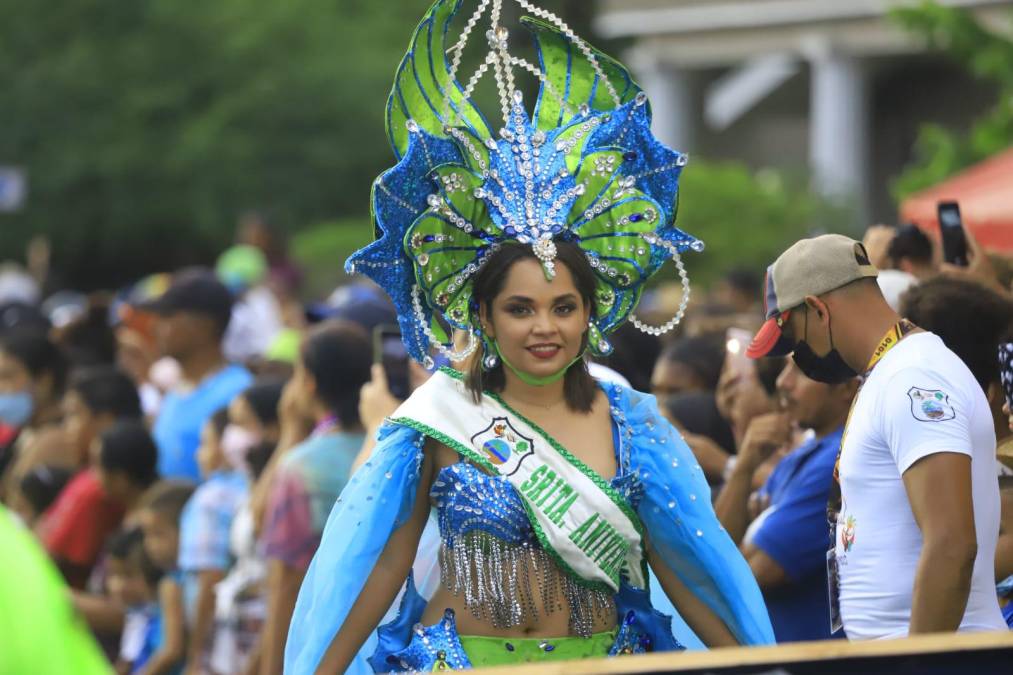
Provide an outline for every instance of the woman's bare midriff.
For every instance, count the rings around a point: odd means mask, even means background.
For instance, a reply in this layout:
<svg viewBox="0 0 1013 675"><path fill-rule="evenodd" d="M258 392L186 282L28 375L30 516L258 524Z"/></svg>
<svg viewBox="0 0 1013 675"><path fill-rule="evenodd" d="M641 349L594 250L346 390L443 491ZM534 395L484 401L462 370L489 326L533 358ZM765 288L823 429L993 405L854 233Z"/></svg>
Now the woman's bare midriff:
<svg viewBox="0 0 1013 675"><path fill-rule="evenodd" d="M561 637L570 635L569 621L570 611L566 600L561 591L556 593L559 607L552 606L553 611L547 613L542 601L540 588L532 588L536 613L535 617L525 620L521 624L507 628L498 628L487 619L477 619L465 605L463 594L457 595L441 584L428 604L421 623L427 626L439 622L448 608L454 611L458 633L464 635L498 637ZM598 633L612 630L616 625L616 616L612 613L608 616L596 617L591 633ZM529 561L528 577L532 584L537 584L538 574ZM549 573L558 575L563 574L553 565ZM510 583L504 574L503 584ZM553 584L558 590L562 584Z"/></svg>

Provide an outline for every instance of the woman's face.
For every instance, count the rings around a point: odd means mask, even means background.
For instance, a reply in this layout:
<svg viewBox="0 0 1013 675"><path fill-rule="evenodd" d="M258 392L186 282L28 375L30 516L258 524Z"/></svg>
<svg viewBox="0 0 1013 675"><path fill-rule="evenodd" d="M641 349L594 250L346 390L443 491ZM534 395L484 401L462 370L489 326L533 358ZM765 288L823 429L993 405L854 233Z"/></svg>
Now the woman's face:
<svg viewBox="0 0 1013 675"><path fill-rule="evenodd" d="M490 310L485 314L486 322L484 329L488 335L496 340L503 357L519 370L535 377L544 377L556 374L580 355L584 334L587 330L591 308L582 298L566 265L557 263L555 277L550 281L546 279L542 266L537 260L527 258L515 262L508 273L502 290L492 301Z"/></svg>

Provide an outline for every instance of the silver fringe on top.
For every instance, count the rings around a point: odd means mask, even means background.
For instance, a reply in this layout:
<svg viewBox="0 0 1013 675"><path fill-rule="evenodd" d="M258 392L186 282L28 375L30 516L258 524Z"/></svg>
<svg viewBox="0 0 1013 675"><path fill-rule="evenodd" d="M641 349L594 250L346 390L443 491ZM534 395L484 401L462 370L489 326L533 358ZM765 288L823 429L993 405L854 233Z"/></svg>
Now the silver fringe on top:
<svg viewBox="0 0 1013 675"><path fill-rule="evenodd" d="M476 619L487 620L497 628L508 628L537 620L539 603L546 615L569 608L569 631L574 636L590 637L597 621L616 616L615 600L610 592L591 589L577 582L559 568L542 547L536 543L511 544L479 530L457 537L453 549L443 545L440 550L441 583L456 596L463 596L466 607Z"/></svg>

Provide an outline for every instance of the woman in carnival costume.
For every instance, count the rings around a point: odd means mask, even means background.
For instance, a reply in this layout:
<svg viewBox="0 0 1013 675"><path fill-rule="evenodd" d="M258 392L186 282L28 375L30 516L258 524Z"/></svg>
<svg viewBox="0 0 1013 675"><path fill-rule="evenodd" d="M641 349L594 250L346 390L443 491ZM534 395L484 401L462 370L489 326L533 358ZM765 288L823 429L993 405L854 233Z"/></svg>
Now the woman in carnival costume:
<svg viewBox="0 0 1013 675"><path fill-rule="evenodd" d="M388 134L399 163L376 180L371 198L379 239L350 258L347 268L375 279L396 303L404 340L412 356L431 368L434 348L468 371L440 370L408 399L380 431L378 445L338 499L299 595L286 647L286 673L427 671L682 648L667 617L653 607L673 605L706 645L765 644L774 640L761 595L745 562L714 516L705 478L688 447L659 413L653 397L591 379L583 356L610 352L608 335L628 318L648 333L661 334L676 326L686 306L663 327L645 326L632 314L647 279L671 257L689 289L679 254L702 244L674 227L678 177L686 158L652 138L648 102L622 65L588 46L558 18L524 0L517 3L536 17L521 19L536 41L540 68L508 52L509 31L499 23L503 0L482 0L449 50L446 31L462 0L438 0L424 17L400 66L387 109ZM410 573L431 510L439 527L439 584L427 600L417 592ZM467 38L488 11L490 52L464 85L456 78ZM491 69L499 92L503 126L496 134L470 100L477 81ZM541 88L531 116L513 77L522 70L537 75ZM400 591L399 614L377 629ZM651 573L667 598L649 597ZM453 351L453 330L468 334Z"/></svg>

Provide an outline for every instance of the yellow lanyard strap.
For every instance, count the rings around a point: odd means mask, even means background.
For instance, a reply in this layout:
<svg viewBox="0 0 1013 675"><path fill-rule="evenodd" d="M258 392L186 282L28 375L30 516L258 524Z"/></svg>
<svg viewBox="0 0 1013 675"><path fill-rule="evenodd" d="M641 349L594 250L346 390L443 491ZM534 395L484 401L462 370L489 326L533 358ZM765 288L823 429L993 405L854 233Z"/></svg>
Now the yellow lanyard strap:
<svg viewBox="0 0 1013 675"><path fill-rule="evenodd" d="M917 328L913 323L906 319L902 319L893 326L884 336L875 350L869 362L863 375L863 385L874 368L890 350L894 348L903 338ZM857 391L850 407L835 462L834 473L835 484L839 484L840 480L839 473L841 454L850 424L851 418L858 400Z"/></svg>

